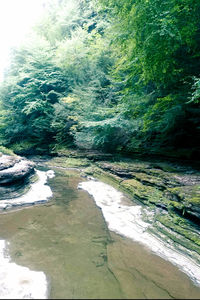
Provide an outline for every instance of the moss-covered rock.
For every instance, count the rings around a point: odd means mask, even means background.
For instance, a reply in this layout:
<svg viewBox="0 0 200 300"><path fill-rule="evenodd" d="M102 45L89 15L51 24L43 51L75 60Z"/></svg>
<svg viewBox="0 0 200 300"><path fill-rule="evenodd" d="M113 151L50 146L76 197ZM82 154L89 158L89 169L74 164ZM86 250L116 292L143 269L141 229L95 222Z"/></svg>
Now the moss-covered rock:
<svg viewBox="0 0 200 300"><path fill-rule="evenodd" d="M181 165L164 162L148 162L128 159L128 160L113 162L97 162L98 167L115 179L115 181L118 180L120 188L129 193L134 198L146 204L154 204L169 210L173 209L186 217L190 215L200 220L200 173L189 166Z"/></svg>
<svg viewBox="0 0 200 300"><path fill-rule="evenodd" d="M187 213L187 214L196 218L199 220L200 220L200 185L198 184L194 184L196 185L190 185L173 188L169 189L170 192L178 198L180 203L182 207L180 208L178 207L179 210L182 210L183 214Z"/></svg>
<svg viewBox="0 0 200 300"><path fill-rule="evenodd" d="M160 214L156 216L156 220L154 224L158 231L160 231L175 242L176 243L178 243L177 247L182 246L195 252L200 255L200 243L198 227L197 225L193 224L188 220L176 215L175 213L171 213L169 214ZM192 254L195 255L195 253Z"/></svg>
<svg viewBox="0 0 200 300"><path fill-rule="evenodd" d="M67 168L77 168L88 167L90 165L90 161L87 160L89 159L83 158L77 158L67 157L69 158L63 157L56 157L51 160L51 165L55 166L59 166Z"/></svg>

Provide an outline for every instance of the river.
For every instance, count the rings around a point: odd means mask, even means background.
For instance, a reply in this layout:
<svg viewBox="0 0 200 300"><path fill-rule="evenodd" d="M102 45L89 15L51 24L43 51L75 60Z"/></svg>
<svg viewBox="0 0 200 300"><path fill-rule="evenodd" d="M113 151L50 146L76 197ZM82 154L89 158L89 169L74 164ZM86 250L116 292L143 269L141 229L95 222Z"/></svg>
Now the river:
<svg viewBox="0 0 200 300"><path fill-rule="evenodd" d="M118 191L99 181L83 179L78 171L59 168L53 168L55 176L49 176L47 185L44 179L47 169L40 167L43 180L29 199L29 205L19 208L15 207L0 214L0 299L40 298L61 299L174 299L200 299L200 288L198 274L199 266L185 258L180 269L182 256L174 254L175 261L170 262L172 255L166 252L164 247L157 246L156 242L146 232L147 224L140 219L141 209L136 203L135 205ZM32 197L38 198L39 204L30 206ZM48 201L43 203L45 197L44 192L45 188ZM16 203L19 199L13 199ZM130 224L136 224L135 228Z"/></svg>

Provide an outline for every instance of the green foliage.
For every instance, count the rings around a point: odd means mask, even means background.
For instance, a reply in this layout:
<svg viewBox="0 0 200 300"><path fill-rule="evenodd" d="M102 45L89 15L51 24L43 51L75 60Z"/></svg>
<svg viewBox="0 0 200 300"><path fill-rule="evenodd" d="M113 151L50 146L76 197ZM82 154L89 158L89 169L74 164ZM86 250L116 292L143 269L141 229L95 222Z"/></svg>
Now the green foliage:
<svg viewBox="0 0 200 300"><path fill-rule="evenodd" d="M7 125L0 128L3 132L7 144L19 142L27 139L40 144L46 144L48 149L48 144L50 144L56 133L51 126L55 109L54 106L59 101L59 97L65 92L66 85L66 81L61 71L54 63L52 49L47 45L42 43L35 48L23 47L14 51L13 54L13 63L7 73L6 78L1 88L1 98L3 109L7 111L6 116L4 113L4 123Z"/></svg>
<svg viewBox="0 0 200 300"><path fill-rule="evenodd" d="M119 49L118 53L119 57L118 68L128 72L127 77L129 83L131 83L135 76L139 75L139 79L147 83L151 80L154 84L167 86L180 80L182 76L185 72L190 73L198 72L199 62L199 37L198 33L199 19L199 12L200 4L193 0L182 1L172 0L168 1L156 0L139 0L131 1L127 0L119 1L107 1L101 0L105 7L110 7L109 11L113 19L114 26L112 31L114 47L117 45Z"/></svg>
<svg viewBox="0 0 200 300"><path fill-rule="evenodd" d="M12 54L12 62L0 90L0 141L5 145L30 142L37 147L53 148L67 146L74 146L111 152L159 152L190 148L191 153L199 150L200 124L199 116L200 82L200 39L199 20L200 2L193 0L171 0L167 1L157 0L92 0L47 0L46 5L46 13L34 29L36 33Z"/></svg>
<svg viewBox="0 0 200 300"><path fill-rule="evenodd" d="M199 147L200 124L198 116L199 112L199 84L200 54L199 15L200 3L193 0L181 1L173 0L167 1L155 0L113 1L98 0L103 8L107 10L112 21L109 30L112 48L117 60L112 73L115 83L123 83L120 90L122 96L121 105L126 117L135 120L132 136L128 148L133 151L139 147L141 151L151 149L156 149L170 147ZM192 77L196 77L194 85Z"/></svg>
<svg viewBox="0 0 200 300"><path fill-rule="evenodd" d="M37 34L43 37L50 42L51 45L54 46L65 40L70 39L74 32L75 32L80 28L84 28L90 31L96 27L96 13L95 13L92 1L88 0L54 0L50 0L45 4L46 8L46 12L40 22L35 27Z"/></svg>
<svg viewBox="0 0 200 300"><path fill-rule="evenodd" d="M0 145L0 157L3 153L5 155L15 155L13 151L12 150Z"/></svg>
<svg viewBox="0 0 200 300"><path fill-rule="evenodd" d="M112 117L106 119L102 121L98 121L82 122L80 130L76 134L76 142L78 146L84 148L88 148L99 149L104 151L109 152L121 151L125 146L130 138L131 130L131 124L118 116Z"/></svg>
<svg viewBox="0 0 200 300"><path fill-rule="evenodd" d="M111 85L111 81L109 76L109 72L113 64L113 58L112 58L108 42L95 29L90 32L84 28L80 28L72 34L71 38L63 41L57 49L57 60L65 75L70 81L71 92L63 101L70 107L72 112L71 119L75 122L71 128L71 133L74 137L75 144L79 147L86 148L94 148L108 150L106 144L110 144L110 148L115 148L116 142L112 141L112 135L122 126L116 122L116 125L111 129L112 125L105 125L113 119L117 112L115 108L111 108L117 103L116 88Z"/></svg>

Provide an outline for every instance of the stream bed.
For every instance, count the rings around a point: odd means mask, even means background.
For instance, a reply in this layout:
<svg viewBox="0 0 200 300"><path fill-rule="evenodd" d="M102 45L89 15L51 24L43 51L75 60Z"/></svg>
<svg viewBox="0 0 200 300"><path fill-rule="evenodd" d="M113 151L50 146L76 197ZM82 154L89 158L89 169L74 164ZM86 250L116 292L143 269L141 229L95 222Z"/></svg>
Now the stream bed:
<svg viewBox="0 0 200 300"><path fill-rule="evenodd" d="M0 282L0 299L26 298L77 299L200 299L200 289L199 266L180 255L178 256L170 250L174 257L173 264L167 260L168 254L156 245L156 240L151 240L146 230L148 224L140 220L141 209L138 205L131 203L128 198L122 197L121 193L109 186L97 181L82 179L78 171L59 168L53 168L56 176L48 179L48 184L51 190L47 189L49 200L44 203L38 198L40 204L1 212L0 219L0 237L1 241L0 258ZM40 168L42 172L50 169ZM41 187L37 187L38 196ZM182 259L182 272L180 269ZM150 248L150 243L155 246Z"/></svg>

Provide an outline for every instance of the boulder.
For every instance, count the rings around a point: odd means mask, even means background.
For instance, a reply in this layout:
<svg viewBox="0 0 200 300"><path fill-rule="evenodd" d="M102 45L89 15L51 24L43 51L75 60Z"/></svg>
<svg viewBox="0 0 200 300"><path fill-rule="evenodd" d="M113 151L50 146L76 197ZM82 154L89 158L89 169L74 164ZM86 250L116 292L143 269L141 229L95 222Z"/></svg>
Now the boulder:
<svg viewBox="0 0 200 300"><path fill-rule="evenodd" d="M2 155L0 158L0 171L14 166L15 163L20 161L20 159L18 157L6 155Z"/></svg>
<svg viewBox="0 0 200 300"><path fill-rule="evenodd" d="M10 184L17 181L21 180L30 175L30 174L34 172L35 164L35 163L24 158L18 156L14 156L2 155L0 158L0 185Z"/></svg>

